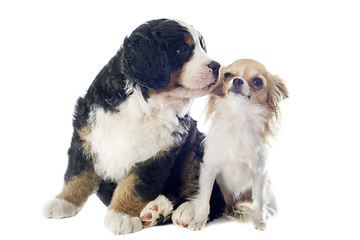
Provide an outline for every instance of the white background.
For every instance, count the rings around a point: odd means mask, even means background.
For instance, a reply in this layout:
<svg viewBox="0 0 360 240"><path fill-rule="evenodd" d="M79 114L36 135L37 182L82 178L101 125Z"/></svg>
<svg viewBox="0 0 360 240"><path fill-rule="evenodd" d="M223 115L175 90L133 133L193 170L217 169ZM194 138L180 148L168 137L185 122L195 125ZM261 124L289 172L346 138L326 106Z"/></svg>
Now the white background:
<svg viewBox="0 0 360 240"><path fill-rule="evenodd" d="M1 1L0 6L0 80L1 122L0 215L1 223L0 238L13 239L141 239L205 239L210 237L244 239L311 239L331 237L346 239L359 239L359 139L360 135L359 86L360 50L359 21L359 6L353 1L229 1L225 0L207 1L168 0L164 1L103 1ZM200 232L193 232L170 225L150 228L127 236L114 236L103 227L103 219L106 209L94 195L76 217L62 220L49 220L42 217L42 206L61 190L67 162L67 153L72 133L72 115L76 99L83 95L99 71L117 51L126 35L145 21L163 17L181 19L195 26L205 38L209 54L225 66L238 58L252 58L261 62L274 74L280 75L287 83L291 97L282 103L283 121L281 130L270 154L270 173L277 195L280 215L271 219L265 232L256 231L251 225L218 220ZM200 128L204 130L202 113L203 101L197 101L192 108L192 115L199 120Z"/></svg>

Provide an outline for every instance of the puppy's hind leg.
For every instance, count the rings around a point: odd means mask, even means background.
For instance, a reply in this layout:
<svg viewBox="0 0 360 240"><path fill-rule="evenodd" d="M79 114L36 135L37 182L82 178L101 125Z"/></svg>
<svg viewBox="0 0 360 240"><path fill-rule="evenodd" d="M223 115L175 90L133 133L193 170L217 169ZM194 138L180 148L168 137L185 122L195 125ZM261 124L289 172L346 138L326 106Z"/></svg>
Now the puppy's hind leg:
<svg viewBox="0 0 360 240"><path fill-rule="evenodd" d="M85 203L90 195L99 188L101 180L95 173L91 162L84 154L84 152L80 144L80 140L75 132L72 143L68 153L69 157L68 167L65 176L65 182L62 191L52 201L48 202L44 209L44 213L45 217L58 219L62 218L71 217L77 214Z"/></svg>
<svg viewBox="0 0 360 240"><path fill-rule="evenodd" d="M58 219L70 217L74 216L80 211L82 207L85 203L90 195L95 191L100 181L97 180L97 176L94 176L94 174L87 170L79 175L64 183L62 191L51 201L45 206L44 213L45 217Z"/></svg>

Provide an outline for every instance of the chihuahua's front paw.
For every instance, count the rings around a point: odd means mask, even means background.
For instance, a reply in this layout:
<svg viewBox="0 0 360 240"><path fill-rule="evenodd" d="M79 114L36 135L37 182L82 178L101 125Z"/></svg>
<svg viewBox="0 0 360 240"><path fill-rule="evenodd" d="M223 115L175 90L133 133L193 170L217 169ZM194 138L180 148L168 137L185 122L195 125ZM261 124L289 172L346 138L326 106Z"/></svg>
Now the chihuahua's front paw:
<svg viewBox="0 0 360 240"><path fill-rule="evenodd" d="M182 204L173 212L172 216L172 220L173 224L184 227L187 227L189 224L194 218L195 212L194 214L192 203L190 202L186 202Z"/></svg>
<svg viewBox="0 0 360 240"><path fill-rule="evenodd" d="M254 215L253 221L254 223L255 229L259 230L264 231L266 227L266 221L264 217L260 216L258 216Z"/></svg>
<svg viewBox="0 0 360 240"><path fill-rule="evenodd" d="M189 224L188 229L195 231L196 230L201 230L206 227L205 226L207 222L208 218L207 219L207 215L202 215L204 216L201 216L194 218L194 220Z"/></svg>
<svg viewBox="0 0 360 240"><path fill-rule="evenodd" d="M257 222L259 223L254 223L255 225L255 229L262 231L264 231L266 228L266 223L264 222Z"/></svg>
<svg viewBox="0 0 360 240"><path fill-rule="evenodd" d="M111 210L108 210L106 215L104 224L107 229L116 235L133 233L138 231L142 229L142 223L139 217L134 217Z"/></svg>
<svg viewBox="0 0 360 240"><path fill-rule="evenodd" d="M185 202L177 208L174 212L172 216L172 220L173 224L184 227L186 227L191 230L200 230L204 228L206 224L207 220L207 214L198 214L194 205L193 202Z"/></svg>
<svg viewBox="0 0 360 240"><path fill-rule="evenodd" d="M266 210L265 208L261 206L261 207L254 204L253 209L253 221L255 228L255 229L263 231L266 227Z"/></svg>

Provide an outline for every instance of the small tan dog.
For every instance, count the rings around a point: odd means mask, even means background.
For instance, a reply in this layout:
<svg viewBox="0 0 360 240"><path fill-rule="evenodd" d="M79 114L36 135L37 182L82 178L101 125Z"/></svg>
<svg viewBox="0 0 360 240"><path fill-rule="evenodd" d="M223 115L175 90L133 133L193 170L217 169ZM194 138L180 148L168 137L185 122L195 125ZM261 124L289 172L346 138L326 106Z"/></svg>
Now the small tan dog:
<svg viewBox="0 0 360 240"><path fill-rule="evenodd" d="M248 59L242 59L220 69L220 80L209 99L207 116L213 122L205 141L205 151L204 160L200 171L199 194L191 201L183 203L173 214L173 222L181 226L186 226L190 229L195 230L202 229L208 220L210 195L215 179L219 184L227 205L228 213L235 210L240 211L240 216L244 208L250 208L250 214L253 218L256 229L264 230L266 226L266 220L268 213L275 214L277 209L272 187L268 180L267 161L268 136L275 136L280 115L279 102L288 97L288 91L284 83L280 78L269 73L261 63Z"/></svg>

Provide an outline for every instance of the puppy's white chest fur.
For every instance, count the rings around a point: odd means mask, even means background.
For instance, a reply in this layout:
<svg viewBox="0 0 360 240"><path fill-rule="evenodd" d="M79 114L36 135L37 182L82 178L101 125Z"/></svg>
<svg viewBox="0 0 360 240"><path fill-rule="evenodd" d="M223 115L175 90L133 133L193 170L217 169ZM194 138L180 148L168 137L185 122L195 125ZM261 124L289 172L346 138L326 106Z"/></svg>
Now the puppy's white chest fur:
<svg viewBox="0 0 360 240"><path fill-rule="evenodd" d="M247 104L246 102L242 103L238 101L231 102L219 99L217 103L216 110L217 114L214 119L213 125L210 130L205 143L205 155L204 164L211 169L218 169L217 180L223 190L225 189L232 195L237 198L240 193L251 187L253 173L261 170L265 165L259 162L259 156L265 153L264 141L261 135L264 129L265 117L264 119L265 108L257 105Z"/></svg>
<svg viewBox="0 0 360 240"><path fill-rule="evenodd" d="M176 139L171 135L175 131L184 132L185 130L180 127L175 113L173 109L163 110L158 109L155 111L149 104L145 102L139 91L135 91L124 103L120 105L119 112L116 113L106 112L101 108L96 108L92 113L93 120L91 133L85 139L91 143L92 152L95 156L95 161L94 163L95 171L101 178L117 182L137 163L145 161L155 156L161 151L167 150L176 143Z"/></svg>

